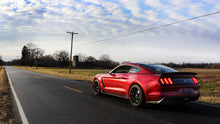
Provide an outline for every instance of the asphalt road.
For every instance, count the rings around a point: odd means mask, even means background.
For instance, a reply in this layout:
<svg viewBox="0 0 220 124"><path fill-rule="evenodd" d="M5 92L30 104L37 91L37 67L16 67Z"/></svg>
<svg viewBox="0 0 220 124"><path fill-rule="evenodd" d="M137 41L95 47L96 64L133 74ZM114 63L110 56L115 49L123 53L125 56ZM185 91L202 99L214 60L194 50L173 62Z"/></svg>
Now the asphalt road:
<svg viewBox="0 0 220 124"><path fill-rule="evenodd" d="M25 114L30 124L91 124L140 124L144 123L151 124L202 124L220 124L220 108L201 104L193 103L188 103L182 106L170 106L147 104L140 108L135 108L130 105L129 100L111 96L107 95L98 96L94 96L91 89L91 84L84 82L37 73L23 70L8 66L6 69L20 101Z"/></svg>

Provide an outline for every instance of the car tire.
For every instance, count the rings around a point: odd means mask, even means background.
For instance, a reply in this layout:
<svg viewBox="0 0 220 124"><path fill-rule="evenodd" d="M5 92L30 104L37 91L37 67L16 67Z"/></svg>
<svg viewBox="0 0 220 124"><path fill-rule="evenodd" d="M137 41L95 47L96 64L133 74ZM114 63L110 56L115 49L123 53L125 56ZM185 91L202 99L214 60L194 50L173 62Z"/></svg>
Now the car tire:
<svg viewBox="0 0 220 124"><path fill-rule="evenodd" d="M101 93L101 89L99 81L96 79L95 79L92 84L92 88L94 95L100 95Z"/></svg>
<svg viewBox="0 0 220 124"><path fill-rule="evenodd" d="M135 84L131 86L129 90L129 100L132 106L137 107L141 107L145 102L145 96L142 89L141 88L138 84Z"/></svg>

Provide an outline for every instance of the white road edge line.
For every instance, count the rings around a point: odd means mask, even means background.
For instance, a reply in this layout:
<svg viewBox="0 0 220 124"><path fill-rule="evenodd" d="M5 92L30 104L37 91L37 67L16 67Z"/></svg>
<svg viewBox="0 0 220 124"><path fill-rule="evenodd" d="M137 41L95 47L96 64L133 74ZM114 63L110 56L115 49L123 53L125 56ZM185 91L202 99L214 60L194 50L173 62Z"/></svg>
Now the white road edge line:
<svg viewBox="0 0 220 124"><path fill-rule="evenodd" d="M27 119L21 104L18 98L13 86L10 78L7 71L6 70L5 68L5 72L6 71L9 82L12 92L16 102L19 112L19 113L21 117L22 123L25 124L29 124L28 120Z"/></svg>

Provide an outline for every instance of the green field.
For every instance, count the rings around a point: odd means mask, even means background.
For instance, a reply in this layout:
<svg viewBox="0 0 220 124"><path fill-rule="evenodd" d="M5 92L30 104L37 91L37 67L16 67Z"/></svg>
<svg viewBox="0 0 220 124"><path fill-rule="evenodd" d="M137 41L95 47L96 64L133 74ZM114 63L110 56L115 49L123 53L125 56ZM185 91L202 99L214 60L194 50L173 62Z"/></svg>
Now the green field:
<svg viewBox="0 0 220 124"><path fill-rule="evenodd" d="M201 86L200 90L201 94L199 101L208 103L220 105L220 69L201 69L195 68L197 69L191 68L180 68L175 70L186 72L196 72L197 74L198 80L201 85ZM30 67L16 66L16 67L27 70L52 75L68 78L76 80L80 80L88 82L91 82L93 78L96 74L105 73L107 72L107 69L72 69L72 74L69 74L69 70L68 69L60 68L54 68L42 67L38 68L38 70L34 67Z"/></svg>

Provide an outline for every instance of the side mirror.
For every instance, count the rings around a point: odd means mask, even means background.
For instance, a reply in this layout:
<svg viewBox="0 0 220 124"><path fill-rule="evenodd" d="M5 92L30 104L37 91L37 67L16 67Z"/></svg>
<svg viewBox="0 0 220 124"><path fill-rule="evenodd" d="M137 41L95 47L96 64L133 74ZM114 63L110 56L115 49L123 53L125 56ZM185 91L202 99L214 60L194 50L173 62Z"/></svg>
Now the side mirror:
<svg viewBox="0 0 220 124"><path fill-rule="evenodd" d="M110 75L115 75L115 73L113 73L113 72L108 70L107 73L112 74Z"/></svg>

